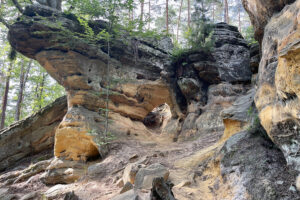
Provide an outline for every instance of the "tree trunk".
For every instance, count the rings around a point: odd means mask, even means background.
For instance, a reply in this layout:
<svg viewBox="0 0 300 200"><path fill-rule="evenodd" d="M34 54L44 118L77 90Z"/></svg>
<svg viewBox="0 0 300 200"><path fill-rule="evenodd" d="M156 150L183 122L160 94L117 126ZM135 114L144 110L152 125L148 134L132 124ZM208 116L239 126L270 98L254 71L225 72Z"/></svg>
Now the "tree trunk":
<svg viewBox="0 0 300 200"><path fill-rule="evenodd" d="M177 35L176 36L178 42L179 31L181 16L182 7L183 3L183 0L181 0L179 12L179 15L177 25Z"/></svg>
<svg viewBox="0 0 300 200"><path fill-rule="evenodd" d="M24 65L21 66L20 82L19 87L18 97L16 106L15 121L19 121L20 119L22 103L24 98L23 99L23 95L25 88L28 77L29 72L31 67L32 61L31 61L27 67L26 71L25 72Z"/></svg>
<svg viewBox="0 0 300 200"><path fill-rule="evenodd" d="M42 75L42 79L41 84L39 90L40 88L39 95L39 109L43 108L42 107L43 92L44 90L45 81L47 74L43 72Z"/></svg>
<svg viewBox="0 0 300 200"><path fill-rule="evenodd" d="M12 68L12 63L10 63L8 70L8 71L6 79L5 89L2 101L2 109L1 118L0 129L3 129L5 125L6 109L7 108L8 96L10 81L11 74Z"/></svg>
<svg viewBox="0 0 300 200"><path fill-rule="evenodd" d="M238 16L239 28L239 32L241 32L241 18L240 13L241 15L240 10L240 5L238 8Z"/></svg>
<svg viewBox="0 0 300 200"><path fill-rule="evenodd" d="M148 30L150 30L151 18L151 0L149 0L148 7L149 5L148 15L149 13L148 26Z"/></svg>
<svg viewBox="0 0 300 200"><path fill-rule="evenodd" d="M229 24L229 20L228 5L228 0L224 0L224 22L228 24Z"/></svg>
<svg viewBox="0 0 300 200"><path fill-rule="evenodd" d="M190 28L191 19L190 18L191 15L190 14L191 7L190 4L190 0L188 0L188 28Z"/></svg>
<svg viewBox="0 0 300 200"><path fill-rule="evenodd" d="M168 0L166 0L166 32L168 35L169 31L169 19L168 16L169 18L168 13Z"/></svg>
<svg viewBox="0 0 300 200"><path fill-rule="evenodd" d="M141 5L141 9L140 20L139 29L142 30L143 26L143 22L144 8L144 0L140 0Z"/></svg>
<svg viewBox="0 0 300 200"><path fill-rule="evenodd" d="M15 6L19 11L19 12L23 13L25 11L23 9L17 0L12 0L12 1Z"/></svg>
<svg viewBox="0 0 300 200"><path fill-rule="evenodd" d="M212 21L214 24L215 20L215 6L213 2L212 9L212 19L213 19Z"/></svg>

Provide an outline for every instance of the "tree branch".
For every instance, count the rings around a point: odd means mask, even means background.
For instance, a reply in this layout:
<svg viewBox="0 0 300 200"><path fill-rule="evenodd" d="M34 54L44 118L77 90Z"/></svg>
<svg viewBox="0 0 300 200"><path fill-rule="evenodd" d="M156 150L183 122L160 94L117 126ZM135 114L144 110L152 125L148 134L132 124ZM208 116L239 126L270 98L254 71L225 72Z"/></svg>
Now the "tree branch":
<svg viewBox="0 0 300 200"><path fill-rule="evenodd" d="M17 0L12 0L12 1L18 10L22 13L25 11L23 9Z"/></svg>
<svg viewBox="0 0 300 200"><path fill-rule="evenodd" d="M0 23L4 24L9 30L10 26L0 15Z"/></svg>

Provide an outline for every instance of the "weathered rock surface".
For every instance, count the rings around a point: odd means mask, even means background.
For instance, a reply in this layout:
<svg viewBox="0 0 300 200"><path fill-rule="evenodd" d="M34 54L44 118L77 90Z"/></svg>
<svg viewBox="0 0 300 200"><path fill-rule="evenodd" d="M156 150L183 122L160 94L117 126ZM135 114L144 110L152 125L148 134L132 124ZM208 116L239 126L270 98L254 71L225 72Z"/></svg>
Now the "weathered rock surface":
<svg viewBox="0 0 300 200"><path fill-rule="evenodd" d="M70 187L71 186L58 184L48 189L44 194L45 197L50 200L64 197L67 193L72 191L72 188Z"/></svg>
<svg viewBox="0 0 300 200"><path fill-rule="evenodd" d="M211 52L206 52L202 51L189 53L189 55L180 59L179 65L177 71L177 76L187 81L196 86L194 86L189 89L193 90L197 89L196 85L201 89L201 83L200 84L195 81L191 82L190 78L198 77L202 83L203 81L210 84L215 84L219 83L223 81L231 83L244 82L250 82L252 74L250 68L250 53L249 48L246 42L238 31L236 27L229 25L225 23L219 23L215 25L213 36L215 42L215 46ZM187 94L187 92L185 91L182 93Z"/></svg>
<svg viewBox="0 0 300 200"><path fill-rule="evenodd" d="M133 185L129 182L125 183L125 184L122 189L121 188L120 194L124 193L132 189L133 189Z"/></svg>
<svg viewBox="0 0 300 200"><path fill-rule="evenodd" d="M87 168L84 163L79 163L75 161L72 161L62 160L58 158L55 158L46 169L45 173L42 174L41 179L45 184L65 184L72 183L76 181L85 174L85 173L84 169Z"/></svg>
<svg viewBox="0 0 300 200"><path fill-rule="evenodd" d="M215 46L213 50L212 54L216 63L219 75L221 81L225 81L230 83L243 82L250 82L252 74L250 70L249 61L250 57L249 53L249 48L246 42L236 27L229 25L225 23L218 23L215 28L213 36L215 39ZM199 74L202 73L199 69L198 67Z"/></svg>
<svg viewBox="0 0 300 200"><path fill-rule="evenodd" d="M48 72L52 77L65 87L68 95L68 112L56 132L55 156L75 160L85 160L98 154L103 156L108 152L104 145L101 149L97 143L98 137L87 133L92 132L100 134L103 128L103 118L98 109L105 108L104 96L108 83L107 77L130 80L125 83L116 85L109 89L115 92L109 96L109 109L126 117L141 121L156 107L164 103L169 105L173 114L180 114L173 93L173 89L166 81L159 79L161 73L169 72L170 64L168 53L172 42L165 37L162 42L156 41L151 43L146 40L141 40L127 36L112 41L110 55L108 56L105 48L101 49L89 43L86 39L75 37L75 35L82 32L83 28L78 21L62 13L54 13L34 5L26 8L22 19L10 27L9 38L11 44L18 51L26 56L36 59ZM96 34L107 26L103 21L90 22ZM109 58L109 72L106 71ZM61 21L61 26L57 26L57 21Z"/></svg>
<svg viewBox="0 0 300 200"><path fill-rule="evenodd" d="M35 114L8 127L0 131L0 144L1 148L0 155L0 171L12 166L20 159L29 155L36 154L44 150L53 148L54 142L54 138L55 132L59 124L63 118L67 110L67 102L66 97L61 97L51 104L47 106Z"/></svg>
<svg viewBox="0 0 300 200"><path fill-rule="evenodd" d="M251 45L250 50L250 67L253 74L254 74L258 73L259 65L261 57L260 52L259 44L253 44L255 45Z"/></svg>
<svg viewBox="0 0 300 200"><path fill-rule="evenodd" d="M221 83L216 85L210 85L207 90L207 104L204 106L199 106L195 109L191 109L184 121L182 129L178 139L181 141L191 139L199 137L205 137L210 134L214 133L220 136L223 134L225 127L223 122L223 118L221 114L222 110L230 107L234 103L238 96L245 94L249 87L250 86L239 84L234 85L229 83Z"/></svg>
<svg viewBox="0 0 300 200"><path fill-rule="evenodd" d="M123 182L125 183L130 182L132 184L136 183L135 182L136 175L139 170L144 167L146 166L140 162L135 162L137 163L131 163L126 166L123 173Z"/></svg>
<svg viewBox="0 0 300 200"><path fill-rule="evenodd" d="M225 128L223 136L223 138L227 138L226 139L232 135L250 127L251 127L251 124L260 122L254 122L254 120L258 120L257 117L257 113L254 104L255 88L252 88L244 95L239 96L236 100L232 105L232 106L222 111L221 114Z"/></svg>
<svg viewBox="0 0 300 200"><path fill-rule="evenodd" d="M261 43L264 35L264 29L267 24L273 15L281 11L284 7L286 5L294 2L296 0L242 0L244 8L248 13L250 17L250 19L255 30L255 39Z"/></svg>
<svg viewBox="0 0 300 200"><path fill-rule="evenodd" d="M135 179L135 188L142 189L149 189L152 187L152 183L155 177L161 177L165 180L167 180L169 175L169 172L167 168L160 164L156 163L145 168L141 168L137 173Z"/></svg>
<svg viewBox="0 0 300 200"><path fill-rule="evenodd" d="M221 159L221 172L223 179L230 187L233 192L231 199L264 199L269 200L276 199L299 199L299 194L295 191L288 189L294 185L295 171L286 168L286 162L282 153L279 149L277 149L271 141L265 137L263 137L263 133L256 132L251 134L245 131L232 136L225 144L222 150L223 156ZM218 190L215 191L217 194Z"/></svg>
<svg viewBox="0 0 300 200"><path fill-rule="evenodd" d="M299 145L300 141L299 134L300 126L299 122L300 118L299 111L300 106L299 99L300 94L299 91L299 80L300 74L299 69L300 49L299 44L300 20L299 16L300 12L300 0L286 7L278 14L273 16L270 20L265 29L264 38L262 44L262 59L259 67L258 88L255 99L256 106L259 112L259 116L262 124L272 141L280 147L284 154L289 165L300 171Z"/></svg>
<svg viewBox="0 0 300 200"><path fill-rule="evenodd" d="M294 5L284 8L282 13L273 17L266 27L259 73L258 90L255 101L262 124L267 131L268 137L255 120L256 110L253 105L254 88L250 83L253 73L257 72L259 49L250 49L236 28L222 23L216 25L214 36L216 40L213 52L192 52L177 62L172 72L168 53L172 46L166 37L161 41L151 41L124 36L112 42L112 51L109 58L105 47L99 48L88 43L82 38L72 37L69 31L76 34L82 32L82 28L77 21L62 13L48 11L32 6L27 8L22 18L12 26L9 35L10 42L17 50L27 56L38 60L51 75L66 88L68 95L68 111L56 132L55 158L41 177L46 184L66 183L70 185L62 186L55 186L46 192L48 198L62 198L74 191L79 199L111 199L115 200L158 199L174 199L174 196L180 200L201 199L228 199L237 200L260 199L275 200L299 199L299 195L295 188L295 181L299 168L299 102L298 74L299 20L299 0ZM110 129L123 136L111 146L110 153L104 158L90 164L83 162L92 157L108 153L105 147L99 147L94 133L99 133L103 130L101 109L106 108L102 93L106 91L108 82L106 68L109 59L111 77L118 78L129 77L130 81L120 83L109 89L115 93L109 97L110 118L114 120ZM106 26L103 21L89 22L96 34ZM287 1L274 4L264 17L269 20L269 14L281 9ZM178 186L171 191L171 186L164 183L168 178ZM163 138L169 134L174 141L180 140L177 144ZM56 21L62 22L61 28L55 25ZM258 1L251 1L251 5L257 5ZM142 157L144 162L134 162ZM262 8L258 6L255 12L259 12ZM167 112L163 112L166 107L171 109ZM119 193L124 184L123 193ZM12 194L4 189L5 194ZM168 113L167 121L164 113ZM255 121L258 126L252 126ZM154 129L149 128L154 124ZM293 167L287 167L287 163Z"/></svg>
<svg viewBox="0 0 300 200"><path fill-rule="evenodd" d="M136 191L132 189L133 190L130 190L124 193L113 198L112 200L139 200L140 198Z"/></svg>
<svg viewBox="0 0 300 200"><path fill-rule="evenodd" d="M187 112L187 116L184 121L178 138L180 141L199 137L212 133L221 135L224 130L223 119L220 113L222 110L231 106L238 96L243 94L249 89L248 85L251 81L252 73L250 67L250 51L248 45L239 32L237 28L223 23L219 23L215 25L214 34L215 46L211 52L192 52L179 60L176 64L178 81L179 88L185 97L188 105Z"/></svg>
<svg viewBox="0 0 300 200"><path fill-rule="evenodd" d="M150 196L150 200L175 200L174 196L172 192L172 186L165 182L164 178L162 177L158 177L153 179L152 187Z"/></svg>

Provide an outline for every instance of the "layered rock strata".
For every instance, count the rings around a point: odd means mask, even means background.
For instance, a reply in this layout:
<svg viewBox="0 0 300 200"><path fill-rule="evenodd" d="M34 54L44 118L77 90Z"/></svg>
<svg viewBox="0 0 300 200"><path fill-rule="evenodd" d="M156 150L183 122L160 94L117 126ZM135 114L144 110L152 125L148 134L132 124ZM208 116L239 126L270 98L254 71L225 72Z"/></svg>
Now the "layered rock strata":
<svg viewBox="0 0 300 200"><path fill-rule="evenodd" d="M109 94L108 109L130 119L142 121L151 110L164 103L168 103L174 116L180 113L172 89L165 80L160 79L161 73L166 74L170 65L168 53L172 45L168 38L164 38L160 41L148 41L127 37L114 39L110 44L111 48L110 55L106 53L105 44L91 44L87 39L76 36L84 31L78 20L59 12L55 13L38 6L26 7L22 20L11 26L9 33L9 40L15 49L28 57L36 59L47 71L50 75L66 88L68 99L68 112L56 132L55 147L55 156L75 160L85 160L89 157L106 154L106 147L100 148L97 138L103 134L104 124L103 110L106 106L106 92L109 86ZM107 25L102 21L89 22L96 35ZM121 79L115 86L110 84ZM57 25L58 21L62 25Z"/></svg>
<svg viewBox="0 0 300 200"><path fill-rule="evenodd" d="M238 31L236 27L228 25L224 23L219 23L215 25L213 36L215 44L211 52L205 51L191 52L176 63L177 69L178 84L180 89L187 101L187 116L182 126L182 130L178 140L184 140L204 136L211 133L222 135L224 130L223 118L220 113L224 109L230 107L237 97L245 93L250 87L252 73L250 67L250 51L246 42Z"/></svg>
<svg viewBox="0 0 300 200"><path fill-rule="evenodd" d="M58 99L54 102L33 115L25 119L11 125L0 132L0 144L1 148L0 155L0 171L12 166L18 161L22 158L32 154L36 154L44 150L48 149L52 149L54 145L54 140L55 132L67 111L67 100L65 96Z"/></svg>

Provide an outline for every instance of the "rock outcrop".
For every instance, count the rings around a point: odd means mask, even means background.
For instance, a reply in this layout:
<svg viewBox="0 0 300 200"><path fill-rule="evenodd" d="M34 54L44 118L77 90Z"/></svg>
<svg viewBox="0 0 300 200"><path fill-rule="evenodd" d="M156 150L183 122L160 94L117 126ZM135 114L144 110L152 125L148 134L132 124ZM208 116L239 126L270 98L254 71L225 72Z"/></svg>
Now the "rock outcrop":
<svg viewBox="0 0 300 200"><path fill-rule="evenodd" d="M10 126L0 131L0 144L1 148L0 155L0 171L13 166L16 162L25 157L29 155L36 154L44 150L52 149L54 145L54 138L55 132L59 124L62 120L67 110L67 100L65 96L58 99L54 102L33 115Z"/></svg>
<svg viewBox="0 0 300 200"><path fill-rule="evenodd" d="M298 155L300 138L299 137L300 119L299 110L300 107L299 100L300 95L299 90L299 62L300 54L299 41L300 37L299 33L300 29L300 1L296 1L295 3L288 5L278 14L272 17L265 28L264 38L262 44L262 59L259 66L258 87L255 99L255 103L259 112L259 116L262 124L272 141L280 147L286 158L288 165L292 165L296 169L300 171L300 159Z"/></svg>
<svg viewBox="0 0 300 200"><path fill-rule="evenodd" d="M295 2L295 0L242 0L243 5L245 9L248 13L250 17L251 22L254 27L255 31L255 39L261 43L264 35L264 31L265 27L273 15L280 12L286 5Z"/></svg>
<svg viewBox="0 0 300 200"><path fill-rule="evenodd" d="M262 136L263 132L258 132L250 133L249 131L245 131L236 134L227 141L222 149L222 155L220 163L221 174L223 179L232 191L231 199L264 199L268 200L275 199L297 199L300 197L294 189L294 185L295 173L287 170L284 157L281 151L272 144L274 143ZM217 194L218 190L215 191Z"/></svg>
<svg viewBox="0 0 300 200"><path fill-rule="evenodd" d="M299 32L300 0L289 6L294 1L278 1L244 0L244 5L249 13L256 30L256 38L261 39L263 35L261 52L257 45L250 48L235 27L222 23L216 24L214 32L215 46L211 51L192 51L172 63L169 54L172 47L169 38L164 38L160 41L129 37L124 30L124 35L111 41L111 51L109 56L104 42L92 42L76 33L84 33L83 28L73 15L50 11L42 7L34 6L27 7L21 19L10 27L9 41L16 50L28 57L36 59L58 82L66 88L68 99L68 111L55 131L55 158L46 162L48 164L43 174L38 175L40 180L47 184L65 183L69 185L43 189L44 193L51 198L63 197L69 194L82 199L178 199L182 200L199 199L298 199L299 195L295 186L295 180L300 170L299 107ZM108 106L111 111L109 117L112 121L110 128L118 137L110 147L110 153L104 145L99 145L98 136L104 129L103 109L106 109L105 95L108 90L112 92L109 96ZM107 27L104 21L90 21L89 24L96 34ZM120 82L113 86L107 87L116 79L126 78L130 80ZM100 155L103 159L89 162L87 161ZM168 178L175 186L166 183ZM4 189L4 193L10 192Z"/></svg>
<svg viewBox="0 0 300 200"><path fill-rule="evenodd" d="M220 113L224 109L230 107L237 97L245 93L250 87L252 73L250 67L250 51L246 42L238 31L236 27L231 26L224 23L219 23L215 25L213 37L215 41L214 49L210 52L192 52L180 59L177 64L177 75L179 88L185 97L188 105L187 112L187 116L184 121L181 132L178 138L180 141L203 136L213 133L222 135L224 128L223 119Z"/></svg>
<svg viewBox="0 0 300 200"><path fill-rule="evenodd" d="M86 39L76 36L84 30L77 20L62 13L50 11L38 6L31 6L26 8L22 20L11 26L9 33L9 39L12 46L18 51L28 57L36 59L48 72L52 77L65 87L68 95L68 112L56 131L55 156L75 160L85 160L90 157L99 155L103 156L108 152L104 146L100 147L96 139L102 135L104 118L100 111L106 108L105 97L107 87L111 87L108 108L112 111L130 119L142 121L154 108L164 103L170 106L173 115L181 114L174 97L172 87L165 81L159 78L161 73L165 75L170 67L168 52L172 46L169 38L164 38L160 41L152 41L140 40L126 36L114 40L110 43L111 48L110 55L107 55L105 48L101 49L91 44ZM102 21L90 22L96 34L105 28L106 24ZM122 83L110 86L117 79L123 79ZM102 47L106 44L97 44ZM58 20L62 25L57 25ZM97 135L88 134L91 132Z"/></svg>

